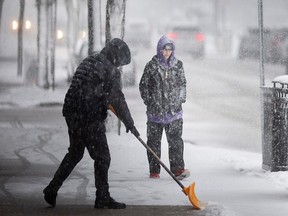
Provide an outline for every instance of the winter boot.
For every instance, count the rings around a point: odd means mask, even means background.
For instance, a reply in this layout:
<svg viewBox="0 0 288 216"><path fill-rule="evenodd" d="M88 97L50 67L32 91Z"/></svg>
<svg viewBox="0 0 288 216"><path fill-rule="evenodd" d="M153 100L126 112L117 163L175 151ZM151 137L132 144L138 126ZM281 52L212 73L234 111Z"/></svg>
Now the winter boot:
<svg viewBox="0 0 288 216"><path fill-rule="evenodd" d="M108 198L96 198L94 208L99 209L107 208L110 209L122 209L126 208L126 204L125 203L121 203L117 202L112 198L110 197L106 197Z"/></svg>
<svg viewBox="0 0 288 216"><path fill-rule="evenodd" d="M159 177L161 176L157 173L150 173L150 178L155 179L161 178Z"/></svg>
<svg viewBox="0 0 288 216"><path fill-rule="evenodd" d="M49 188L49 186L48 186L43 190L44 196L44 198L47 203L53 207L57 206L56 205L57 190Z"/></svg>
<svg viewBox="0 0 288 216"><path fill-rule="evenodd" d="M183 170L179 170L175 173L175 177L179 180L184 180L182 179L186 178L190 176L190 171L187 169L181 169Z"/></svg>

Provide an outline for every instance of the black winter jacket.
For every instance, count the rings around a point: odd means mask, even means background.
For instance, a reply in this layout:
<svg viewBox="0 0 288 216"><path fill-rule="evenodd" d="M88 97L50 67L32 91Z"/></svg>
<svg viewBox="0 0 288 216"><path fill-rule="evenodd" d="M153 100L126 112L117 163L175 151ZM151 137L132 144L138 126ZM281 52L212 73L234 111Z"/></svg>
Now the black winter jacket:
<svg viewBox="0 0 288 216"><path fill-rule="evenodd" d="M121 39L112 39L99 54L95 54L87 57L80 63L75 72L68 90L66 94L63 109L63 116L70 118L75 118L80 122L84 123L98 120L103 121L106 119L107 115L108 104L112 105L121 121L129 128L134 125L134 123L129 110L123 93L121 89L121 76L120 72L116 67L130 63L131 59L131 55L128 47Z"/></svg>
<svg viewBox="0 0 288 216"><path fill-rule="evenodd" d="M186 80L183 67L183 63L179 60L175 59L173 66L169 69L165 69L159 62L156 56L154 56L151 61L146 64L139 86L140 93L145 105L147 106L147 114L151 114L160 117L168 113L174 114L182 110L182 105L186 100Z"/></svg>

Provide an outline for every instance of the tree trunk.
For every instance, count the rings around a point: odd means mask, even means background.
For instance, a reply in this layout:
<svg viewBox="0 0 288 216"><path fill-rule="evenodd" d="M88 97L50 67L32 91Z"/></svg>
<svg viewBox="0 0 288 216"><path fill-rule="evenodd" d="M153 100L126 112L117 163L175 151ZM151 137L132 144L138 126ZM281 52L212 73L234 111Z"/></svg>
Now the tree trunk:
<svg viewBox="0 0 288 216"><path fill-rule="evenodd" d="M24 16L25 4L25 0L20 0L20 10L18 24L18 67L17 74L18 76L22 76L23 66L23 24Z"/></svg>
<svg viewBox="0 0 288 216"><path fill-rule="evenodd" d="M0 33L1 31L1 27L2 13L2 9L4 1L5 0L0 0Z"/></svg>
<svg viewBox="0 0 288 216"><path fill-rule="evenodd" d="M105 39L105 44L107 44L111 39L111 35L110 20L112 4L114 4L114 0L107 0L106 9L106 20L105 35L106 41Z"/></svg>
<svg viewBox="0 0 288 216"><path fill-rule="evenodd" d="M57 11L57 0L53 0L53 2L51 2L51 37L50 36L51 41L50 44L51 54L50 58L51 58L50 64L51 62L50 68L51 72L52 84L52 89L55 90L55 57L56 35L56 29Z"/></svg>
<svg viewBox="0 0 288 216"><path fill-rule="evenodd" d="M45 78L44 89L49 89L50 85L49 78L49 65L50 57L49 40L49 36L50 38L49 32L51 27L51 23L49 17L49 12L50 6L49 8L50 0L47 0L45 6L45 13L46 27L45 42Z"/></svg>
<svg viewBox="0 0 288 216"><path fill-rule="evenodd" d="M113 38L119 38L123 39L124 38L125 28L124 29L125 23L125 16L126 4L126 0L107 0L106 9L106 32L105 30L106 36L106 43L107 43ZM118 119L117 124L118 131L118 135L122 134L121 133L121 123L120 119ZM122 76L122 67L120 67L121 74Z"/></svg>
<svg viewBox="0 0 288 216"><path fill-rule="evenodd" d="M121 28L121 33L120 37L123 41L123 39L125 35L125 30L126 14L126 0L123 0L122 9L122 13Z"/></svg>
<svg viewBox="0 0 288 216"><path fill-rule="evenodd" d="M50 1L46 1L45 9L46 11L45 16L46 14L45 20L46 18L46 27L45 48L45 52L46 50L45 57L45 79L44 88L49 89L50 87L55 88L55 47L56 27L56 12L57 6L56 8L57 1L55 0L48 0Z"/></svg>
<svg viewBox="0 0 288 216"><path fill-rule="evenodd" d="M46 71L47 66L46 65L47 54L46 39L47 32L46 7L46 0L37 0L38 18L38 23L37 42L37 51L39 74L39 78L38 82L39 86L44 87L45 87L49 86L49 82L48 77Z"/></svg>
<svg viewBox="0 0 288 216"><path fill-rule="evenodd" d="M88 54L91 55L93 53L94 45L94 15L94 0L88 0L87 5L88 3L88 46L89 46L88 50Z"/></svg>
<svg viewBox="0 0 288 216"><path fill-rule="evenodd" d="M106 43L110 41L113 38L119 38L123 39L124 38L125 28L125 20L126 0L107 0L106 11Z"/></svg>
<svg viewBox="0 0 288 216"><path fill-rule="evenodd" d="M40 26L41 20L40 22L41 18L41 14L40 16L41 10L41 0L34 0L36 1L37 15L37 62L39 67L40 50L40 28L41 30ZM38 73L39 75L39 70Z"/></svg>
<svg viewBox="0 0 288 216"><path fill-rule="evenodd" d="M88 54L90 55L95 51L100 51L103 47L102 40L101 21L101 0L88 0L88 41L89 47Z"/></svg>
<svg viewBox="0 0 288 216"><path fill-rule="evenodd" d="M74 54L75 52L76 44L79 38L78 38L80 31L80 13L82 9L82 5L83 3L82 1L72 0L67 0L65 1L66 7L68 24L67 25L67 46L68 56L69 62L67 63L68 77L68 81L70 81L72 76L73 73L74 75L75 68L77 65L77 58L76 60Z"/></svg>
<svg viewBox="0 0 288 216"><path fill-rule="evenodd" d="M103 34L102 33L101 14L101 0L99 0L94 3L94 37L94 50L98 51L102 49L100 48L103 48L102 39Z"/></svg>

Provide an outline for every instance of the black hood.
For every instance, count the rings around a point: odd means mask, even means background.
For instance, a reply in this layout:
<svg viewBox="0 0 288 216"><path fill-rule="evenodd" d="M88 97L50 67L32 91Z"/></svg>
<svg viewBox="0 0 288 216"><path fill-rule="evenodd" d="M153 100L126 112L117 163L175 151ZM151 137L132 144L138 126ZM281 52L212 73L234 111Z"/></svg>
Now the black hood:
<svg viewBox="0 0 288 216"><path fill-rule="evenodd" d="M102 49L100 53L106 56L107 59L116 67L117 67L129 64L131 61L131 55L130 50L127 44L122 40L118 38L114 38L106 44L106 46Z"/></svg>

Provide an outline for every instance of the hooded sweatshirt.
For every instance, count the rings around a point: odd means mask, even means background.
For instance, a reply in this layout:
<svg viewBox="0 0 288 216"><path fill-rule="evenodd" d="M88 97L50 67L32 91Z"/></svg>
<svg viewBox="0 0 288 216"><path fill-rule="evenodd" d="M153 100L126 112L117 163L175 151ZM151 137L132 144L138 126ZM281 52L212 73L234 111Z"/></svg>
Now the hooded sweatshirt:
<svg viewBox="0 0 288 216"><path fill-rule="evenodd" d="M160 63L166 68L171 68L175 60L174 54L175 50L175 46L174 42L165 35L159 39L157 46L157 57ZM167 44L171 45L172 49L172 52L167 62L162 53L166 44Z"/></svg>
<svg viewBox="0 0 288 216"><path fill-rule="evenodd" d="M175 47L174 42L165 36L160 38L157 47L157 54L146 64L139 86L140 93L145 105L147 106L147 112L148 121L157 123L166 124L178 119L182 118L182 105L186 100L186 80L184 72L183 65L181 61L175 58L174 53ZM164 47L167 43L172 46L172 52L167 62L162 54Z"/></svg>
<svg viewBox="0 0 288 216"><path fill-rule="evenodd" d="M123 93L121 89L121 76L120 72L116 67L129 64L131 60L131 56L129 48L125 42L120 39L116 38L108 42L101 52L87 57L80 63L75 72L68 90L66 94L62 112L65 117L72 117L79 119L79 121L84 122L99 120L103 121L107 116L108 104L111 104L114 108L118 116L123 122L125 125L134 125L134 123L129 110Z"/></svg>

